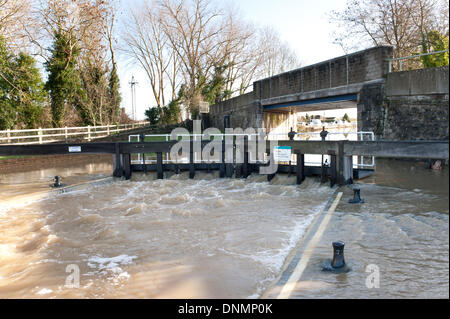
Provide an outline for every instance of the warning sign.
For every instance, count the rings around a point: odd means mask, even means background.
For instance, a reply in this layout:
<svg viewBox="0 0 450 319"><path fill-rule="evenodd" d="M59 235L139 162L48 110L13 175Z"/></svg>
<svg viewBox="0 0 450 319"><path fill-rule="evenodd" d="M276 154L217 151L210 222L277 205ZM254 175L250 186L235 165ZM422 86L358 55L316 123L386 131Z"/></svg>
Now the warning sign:
<svg viewBox="0 0 450 319"><path fill-rule="evenodd" d="M275 146L273 152L274 156L274 160L277 162L287 162L291 161L291 147L289 146Z"/></svg>

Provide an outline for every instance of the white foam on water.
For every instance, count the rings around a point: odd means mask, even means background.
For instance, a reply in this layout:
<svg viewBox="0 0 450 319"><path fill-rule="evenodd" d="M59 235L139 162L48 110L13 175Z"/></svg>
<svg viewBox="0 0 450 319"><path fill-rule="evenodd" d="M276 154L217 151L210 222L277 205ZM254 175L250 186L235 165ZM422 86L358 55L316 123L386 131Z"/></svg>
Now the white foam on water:
<svg viewBox="0 0 450 319"><path fill-rule="evenodd" d="M44 295L52 293L54 291L51 289L44 288L42 289L35 294L39 295Z"/></svg>
<svg viewBox="0 0 450 319"><path fill-rule="evenodd" d="M119 256L108 258L97 256L93 256L88 259L88 263L87 265L91 268L97 268L100 270L110 270L114 271L119 265L125 265L132 264L134 259L138 258L137 256L119 255Z"/></svg>
<svg viewBox="0 0 450 319"><path fill-rule="evenodd" d="M291 234L289 238L283 246L283 247L275 251L267 250L248 256L252 259L263 264L273 271L277 272L280 271L283 265L286 258L294 247L297 245L298 241L302 238L306 231L308 227L312 222L314 218L322 209L317 209L314 213L306 216L302 216L301 220L296 221L293 229L286 231Z"/></svg>
<svg viewBox="0 0 450 319"><path fill-rule="evenodd" d="M108 258L98 256L94 256L88 259L88 267L98 269L98 273L102 275L111 275L107 279L115 285L118 285L122 282L129 279L131 277L129 273L125 271L119 266L133 264L133 259L137 259L137 256L119 255L119 256ZM91 274L94 275L94 273Z"/></svg>

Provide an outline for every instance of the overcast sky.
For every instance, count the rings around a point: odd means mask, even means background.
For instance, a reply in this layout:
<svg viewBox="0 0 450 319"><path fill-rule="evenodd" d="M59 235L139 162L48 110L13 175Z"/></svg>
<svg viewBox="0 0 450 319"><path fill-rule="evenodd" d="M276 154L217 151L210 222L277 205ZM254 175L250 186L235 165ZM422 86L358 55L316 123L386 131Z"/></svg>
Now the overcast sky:
<svg viewBox="0 0 450 319"><path fill-rule="evenodd" d="M331 34L332 28L328 16L331 10L342 10L345 6L347 0L239 0L215 0L225 5L230 4L238 8L240 13L245 20L251 21L255 24L271 26L279 32L282 39L290 44L297 54L300 61L303 66L315 63L345 54L339 46L334 44ZM137 115L138 119L145 119L144 111L154 104L148 81L144 72L132 64L125 63L123 58L119 57L119 74L121 81L122 107L126 107L127 113L131 115L131 91L129 83L133 74L138 82L136 93ZM121 0L122 15L126 15L130 7L139 0L127 1Z"/></svg>

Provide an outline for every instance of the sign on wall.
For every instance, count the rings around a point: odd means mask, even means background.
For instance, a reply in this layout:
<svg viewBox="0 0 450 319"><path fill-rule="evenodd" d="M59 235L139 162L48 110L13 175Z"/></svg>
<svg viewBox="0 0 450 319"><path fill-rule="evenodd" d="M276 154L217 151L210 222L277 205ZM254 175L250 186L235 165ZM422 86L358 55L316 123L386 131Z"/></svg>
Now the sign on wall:
<svg viewBox="0 0 450 319"><path fill-rule="evenodd" d="M273 152L274 156L274 160L277 162L287 162L291 161L291 147L289 146L275 146Z"/></svg>
<svg viewBox="0 0 450 319"><path fill-rule="evenodd" d="M81 146L69 146L68 148L69 152L81 152Z"/></svg>

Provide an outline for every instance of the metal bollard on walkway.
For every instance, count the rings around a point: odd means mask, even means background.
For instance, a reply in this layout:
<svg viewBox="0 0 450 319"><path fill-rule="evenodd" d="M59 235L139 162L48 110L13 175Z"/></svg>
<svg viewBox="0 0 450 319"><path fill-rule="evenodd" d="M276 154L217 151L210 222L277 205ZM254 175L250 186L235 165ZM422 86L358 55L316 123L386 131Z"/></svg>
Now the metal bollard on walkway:
<svg viewBox="0 0 450 319"><path fill-rule="evenodd" d="M354 193L354 197L348 201L351 204L355 204L364 203L364 199L361 199L360 196L360 190L359 188L355 188L353 189Z"/></svg>
<svg viewBox="0 0 450 319"><path fill-rule="evenodd" d="M60 179L60 177L59 176L55 176L54 178L54 182L53 187L57 188L62 186Z"/></svg>
<svg viewBox="0 0 450 319"><path fill-rule="evenodd" d="M333 258L331 261L330 259L326 260L323 264L322 271L327 271L337 273L344 273L348 272L352 269L351 268L347 266L344 256L344 251L345 243L341 241L337 241L332 243L333 249Z"/></svg>

